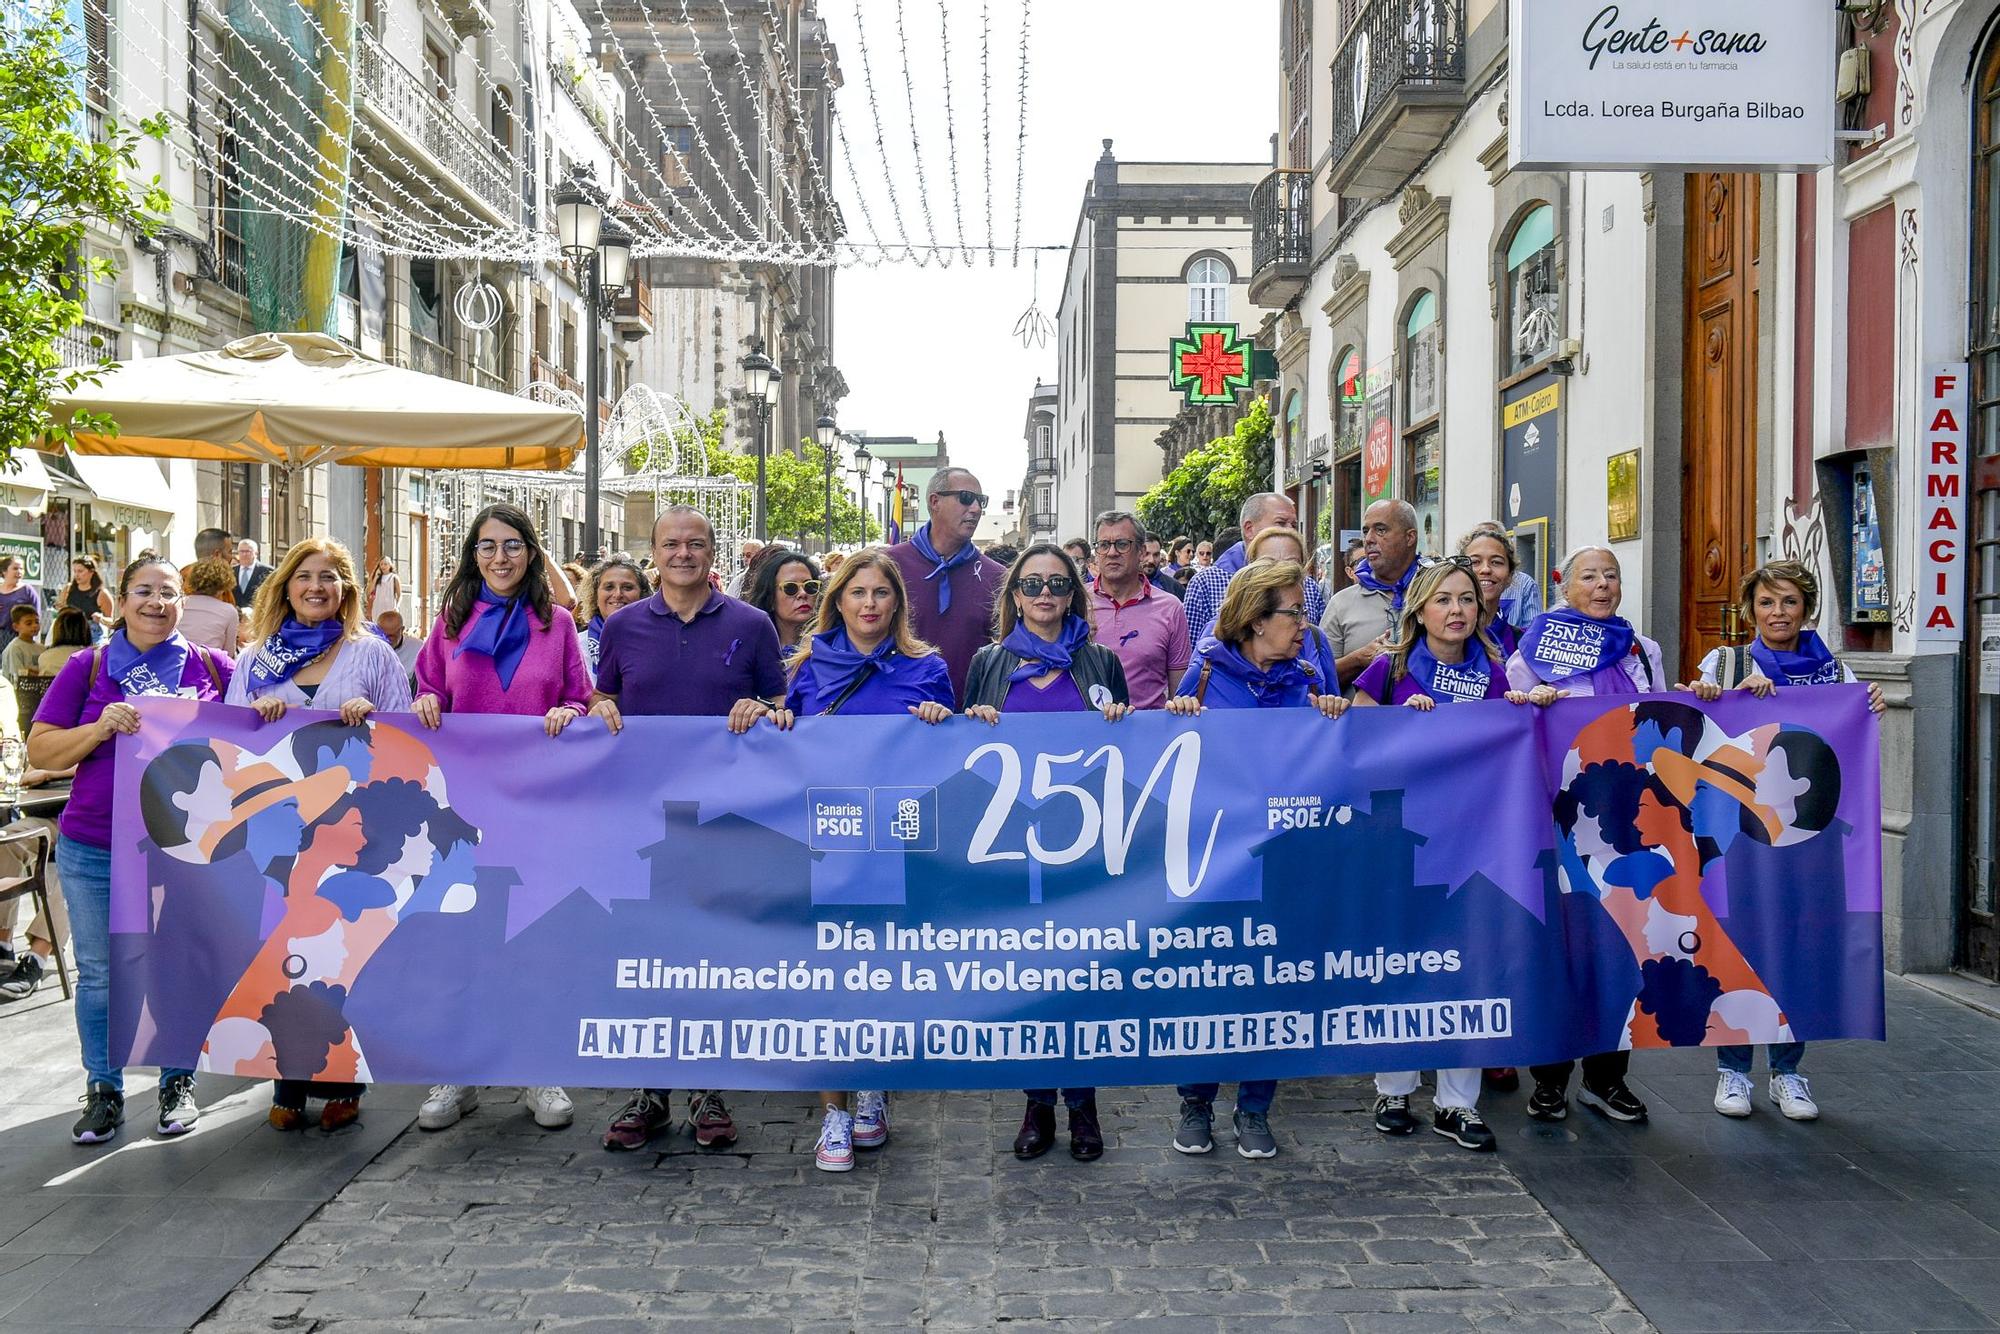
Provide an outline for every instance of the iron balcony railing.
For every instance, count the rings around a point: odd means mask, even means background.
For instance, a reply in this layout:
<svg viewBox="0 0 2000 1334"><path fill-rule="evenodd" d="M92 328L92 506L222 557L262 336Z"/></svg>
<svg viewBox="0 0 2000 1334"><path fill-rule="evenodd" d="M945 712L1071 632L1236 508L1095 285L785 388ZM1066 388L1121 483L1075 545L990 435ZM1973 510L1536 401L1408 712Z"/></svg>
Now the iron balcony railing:
<svg viewBox="0 0 2000 1334"><path fill-rule="evenodd" d="M1261 272L1276 264L1310 265L1311 255L1310 199L1312 174L1305 171L1280 169L1265 177L1253 190L1251 198L1253 272Z"/></svg>
<svg viewBox="0 0 2000 1334"><path fill-rule="evenodd" d="M119 352L119 329L86 317L82 322L58 335L55 342L60 365L65 368L95 367L106 360L116 360Z"/></svg>
<svg viewBox="0 0 2000 1334"><path fill-rule="evenodd" d="M505 218L514 218L519 199L509 166L497 153L487 132L460 115L453 105L438 97L430 84L389 55L372 35L363 33L355 45L362 103L373 108L493 210Z"/></svg>
<svg viewBox="0 0 2000 1334"><path fill-rule="evenodd" d="M1052 454L1035 454L1030 457L1027 473L1029 477L1050 476L1056 475L1057 469Z"/></svg>
<svg viewBox="0 0 2000 1334"><path fill-rule="evenodd" d="M1369 122L1400 93L1413 90L1447 90L1463 84L1465 76L1465 0L1371 0L1344 39L1332 67L1334 117L1330 154L1336 163L1351 149Z"/></svg>

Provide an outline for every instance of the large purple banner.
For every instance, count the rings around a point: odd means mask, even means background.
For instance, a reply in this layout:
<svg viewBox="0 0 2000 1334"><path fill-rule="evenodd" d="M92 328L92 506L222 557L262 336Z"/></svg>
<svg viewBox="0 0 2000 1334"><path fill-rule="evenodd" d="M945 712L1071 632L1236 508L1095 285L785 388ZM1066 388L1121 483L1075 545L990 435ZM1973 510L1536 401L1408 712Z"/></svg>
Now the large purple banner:
<svg viewBox="0 0 2000 1334"><path fill-rule="evenodd" d="M637 719L616 739L588 719L551 741L536 718L451 717L437 733L395 716L356 729L311 712L264 726L248 710L148 700L139 737L119 739L112 909L115 1058L254 1076L430 1082L761 1088L1117 1085L1530 1063L1616 1048L1883 1036L1876 728L1862 688L1841 685L1705 704L1680 696L1351 712L1335 722L1304 710L1104 721L1074 714L925 726L913 719L817 719L734 738L717 719Z"/></svg>

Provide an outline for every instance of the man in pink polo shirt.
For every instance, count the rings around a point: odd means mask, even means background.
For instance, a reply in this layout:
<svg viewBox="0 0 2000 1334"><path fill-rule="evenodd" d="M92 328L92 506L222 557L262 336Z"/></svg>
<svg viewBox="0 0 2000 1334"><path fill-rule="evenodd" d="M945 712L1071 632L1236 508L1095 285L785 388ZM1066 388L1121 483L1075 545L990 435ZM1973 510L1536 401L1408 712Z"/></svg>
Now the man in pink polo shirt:
<svg viewBox="0 0 2000 1334"><path fill-rule="evenodd" d="M1180 601L1148 584L1142 566L1146 533L1140 521L1131 513L1112 510L1099 515L1094 526L1097 579L1093 589L1094 641L1115 652L1124 668L1132 708L1162 709L1172 686L1188 668L1191 657L1189 627Z"/></svg>

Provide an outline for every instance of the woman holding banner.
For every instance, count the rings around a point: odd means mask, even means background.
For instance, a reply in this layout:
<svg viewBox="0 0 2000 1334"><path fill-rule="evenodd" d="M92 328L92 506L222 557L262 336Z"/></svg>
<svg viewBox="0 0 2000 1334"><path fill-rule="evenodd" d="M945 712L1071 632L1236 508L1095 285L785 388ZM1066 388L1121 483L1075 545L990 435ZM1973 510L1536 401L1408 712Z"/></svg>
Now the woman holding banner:
<svg viewBox="0 0 2000 1334"><path fill-rule="evenodd" d="M1617 614L1622 598L1621 568L1615 555L1601 547L1583 547L1567 555L1557 576L1565 605L1545 611L1529 625L1507 667L1510 682L1516 690L1533 691L1546 684L1570 696L1637 695L1668 690L1660 647ZM1578 1101L1611 1119L1627 1123L1646 1120L1648 1108L1625 1084L1631 1051L1619 1050L1585 1057ZM1575 1060L1530 1067L1536 1085L1526 1109L1533 1119L1549 1121L1563 1120L1568 1114L1567 1086Z"/></svg>
<svg viewBox="0 0 2000 1334"><path fill-rule="evenodd" d="M115 736L139 732L139 715L130 700L148 696L177 696L219 702L227 687L233 667L228 657L189 642L179 633L182 593L179 571L165 561L143 558L126 567L118 584L117 621L104 645L71 657L51 684L38 709L28 741L28 762L38 769L76 769L71 798L61 813L55 856L70 917L77 970L76 1017L87 1084L84 1112L70 1133L77 1144L100 1144L114 1138L124 1118L123 1071L111 1067L109 998L111 826ZM157 1129L163 1137L193 1130L199 1115L191 1069L160 1070Z"/></svg>
<svg viewBox="0 0 2000 1334"><path fill-rule="evenodd" d="M1231 580L1212 633L1202 639L1167 711L1190 718L1209 708L1313 708L1329 719L1338 718L1348 706L1335 681L1324 676L1301 656L1305 638L1305 570L1298 562L1261 560L1247 564ZM1240 1081L1233 1122L1239 1155L1255 1159L1275 1157L1278 1149L1267 1120L1277 1087L1275 1080ZM1205 1154L1213 1150L1213 1105L1218 1083L1179 1085L1182 1102L1173 1148L1184 1154Z"/></svg>
<svg viewBox="0 0 2000 1334"><path fill-rule="evenodd" d="M1506 689L1502 652L1492 636L1473 559L1461 555L1419 570L1408 589L1396 644L1364 670L1353 688L1356 707L1404 706L1428 713L1440 702L1456 704L1502 699L1512 703L1546 706L1562 694L1544 683L1525 693ZM1476 1108L1483 1073L1479 1068L1439 1069L1432 1130L1472 1151L1492 1151L1497 1141ZM1377 1073L1374 1124L1381 1133L1398 1136L1412 1134L1418 1125L1408 1106L1419 1081L1420 1071Z"/></svg>
<svg viewBox="0 0 2000 1334"><path fill-rule="evenodd" d="M350 552L339 542L316 537L293 545L279 566L260 587L251 612L252 645L239 654L224 702L253 708L266 723L278 722L291 707L337 710L344 725L357 728L373 712L407 713L411 706L407 675L393 649L362 620L362 598ZM326 1131L337 1130L359 1119L363 1084L278 1078L274 1083L269 1123L280 1131L305 1128L308 1098L324 1099L318 1125Z"/></svg>
<svg viewBox="0 0 2000 1334"><path fill-rule="evenodd" d="M1715 648L1701 662L1699 680L1687 688L1708 703L1720 699L1725 690L1738 689L1766 699L1782 687L1856 682L1853 672L1833 655L1813 627L1820 607L1817 579L1804 564L1779 560L1757 568L1744 579L1739 592L1739 611L1757 630L1749 644ZM1769 1098L1788 1120L1816 1120L1820 1112L1798 1068L1807 1045L1802 1042L1768 1044ZM1747 1045L1717 1047L1718 1083L1713 1104L1718 1113L1737 1119L1751 1115L1753 1048ZM1886 706L1878 683L1868 683L1869 708L1880 714Z"/></svg>
<svg viewBox="0 0 2000 1334"><path fill-rule="evenodd" d="M426 729L438 729L446 713L493 713L542 717L548 737L557 737L588 709L592 689L573 618L565 611L559 615L550 563L527 514L505 503L487 506L469 524L441 612L417 659L415 713ZM448 1127L478 1105L478 1088L470 1086L434 1085L419 1111L418 1126L429 1131ZM574 1106L562 1087L544 1086L524 1090L524 1102L538 1125L551 1130L571 1124Z"/></svg>
<svg viewBox="0 0 2000 1334"><path fill-rule="evenodd" d="M916 637L908 621L906 592L898 568L880 548L869 548L849 558L828 585L810 635L790 664L792 679L783 706L772 718L781 731L789 729L797 716L912 715L932 726L951 718L955 699L948 667L936 649ZM815 1152L815 1165L826 1172L851 1171L854 1149L880 1147L889 1137L889 1110L885 1091L857 1091L850 1111L845 1091L822 1091L819 1095L824 1116Z"/></svg>
<svg viewBox="0 0 2000 1334"><path fill-rule="evenodd" d="M997 642L981 649L972 660L966 684L966 715L996 726L1002 713L1096 712L1113 723L1130 714L1129 693L1120 659L1111 650L1091 642L1089 593L1070 554L1051 542L1029 546L1013 562L995 609ZM1026 1089L1027 1107L1012 1151L1021 1161L1039 1158L1054 1145L1056 1089ZM1070 1088L1060 1091L1068 1112L1071 1157L1079 1161L1095 1161L1105 1151L1093 1088Z"/></svg>
<svg viewBox="0 0 2000 1334"><path fill-rule="evenodd" d="M578 611L582 624L579 643L588 670L594 680L598 668L600 643L605 621L616 611L645 599L651 591L651 583L638 562L623 554L616 554L601 562L584 578Z"/></svg>

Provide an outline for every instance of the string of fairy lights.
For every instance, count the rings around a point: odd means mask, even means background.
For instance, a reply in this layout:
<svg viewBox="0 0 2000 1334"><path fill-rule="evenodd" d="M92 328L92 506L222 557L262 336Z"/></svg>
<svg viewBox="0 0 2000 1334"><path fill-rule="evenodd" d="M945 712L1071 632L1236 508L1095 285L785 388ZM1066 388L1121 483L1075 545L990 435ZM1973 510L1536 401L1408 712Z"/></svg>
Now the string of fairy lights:
<svg viewBox="0 0 2000 1334"><path fill-rule="evenodd" d="M820 12L768 0L524 0L501 27L453 45L441 71L431 67L438 36L391 1L346 13L276 0L206 0L188 9L140 0L110 8L110 31L121 35L108 112L128 123L165 114L171 144L194 163L208 208L293 221L307 232L389 255L532 264L559 257L548 199L563 184L558 167L586 166L634 238L634 254L814 266L1019 264L1031 71L1029 4L1021 0L1017 32L997 30L991 0L970 7L937 0L934 46L917 44L904 0L895 0L893 47L877 50L858 1L838 46ZM1016 127L998 125L996 52L1012 51ZM1015 191L1010 232L995 189L1011 145ZM866 106L866 129L841 112L857 91ZM842 58L860 71L859 88L843 92ZM976 51L978 106L964 95ZM391 52L425 53L416 69ZM948 224L933 206L949 192ZM897 81L899 117L885 110ZM581 114L556 117L564 98Z"/></svg>

